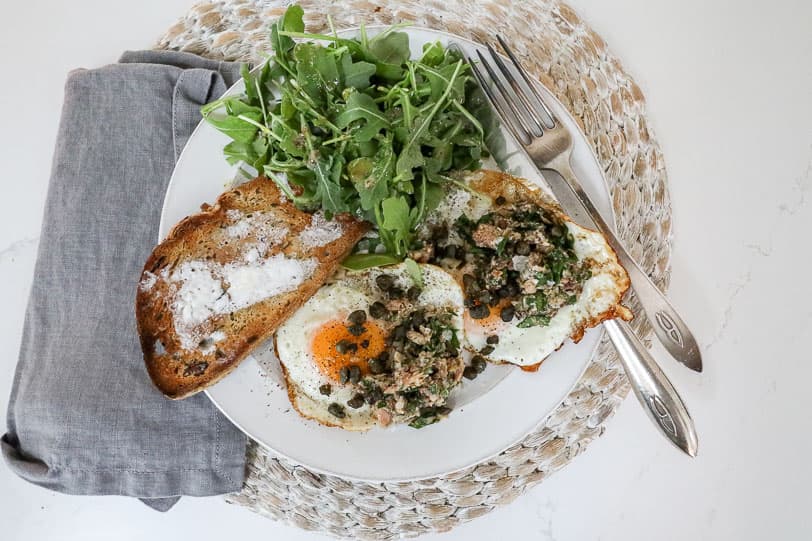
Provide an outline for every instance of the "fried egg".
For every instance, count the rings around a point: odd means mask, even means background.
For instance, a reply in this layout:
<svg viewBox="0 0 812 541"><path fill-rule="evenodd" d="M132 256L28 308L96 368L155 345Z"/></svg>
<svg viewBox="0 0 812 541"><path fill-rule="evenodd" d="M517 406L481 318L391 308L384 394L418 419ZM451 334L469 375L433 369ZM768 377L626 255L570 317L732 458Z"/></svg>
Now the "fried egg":
<svg viewBox="0 0 812 541"><path fill-rule="evenodd" d="M362 377L368 373L368 361L376 357L387 347L385 342L393 324L385 319L376 319L370 316L369 308L375 301L385 301L384 294L376 284L376 278L383 273L392 276L396 285L405 291L414 285L413 278L404 264L370 270L352 273L320 289L278 329L275 339L276 352L283 369L291 402L300 414L323 424L353 430L365 430L375 425L376 421L370 406L365 404L358 408L348 407L348 403L357 395L350 381L342 383L341 369L357 365ZM411 302L415 308L451 308L454 312L454 327L462 337L463 296L461 288L449 274L432 265L420 265L422 288L419 296ZM358 310L365 310L366 316L362 332L357 328L351 333L349 315ZM335 415L336 404L342 408L343 417ZM344 347L336 348L342 342Z"/></svg>
<svg viewBox="0 0 812 541"><path fill-rule="evenodd" d="M438 206L427 218L427 224L448 224L448 240L456 243L460 236L453 226L461 215L477 220L494 208L497 198L507 198L507 202L530 201L549 211L565 225L573 240L573 249L579 262L585 262L591 273L574 303L561 307L547 324L522 328L518 317L504 322L500 312L509 302L506 298L491 306L487 318L473 318L469 307L465 309L464 324L466 347L474 353L481 353L490 362L517 364L527 370L535 370L545 358L559 348L569 337L578 342L587 328L613 317L631 318L630 312L619 303L629 284L628 276L618 262L614 252L600 233L582 227L569 220L555 203L525 181L508 175L491 171L480 171L467 174L463 181L474 191L453 187ZM462 274L442 262L439 263L462 282Z"/></svg>

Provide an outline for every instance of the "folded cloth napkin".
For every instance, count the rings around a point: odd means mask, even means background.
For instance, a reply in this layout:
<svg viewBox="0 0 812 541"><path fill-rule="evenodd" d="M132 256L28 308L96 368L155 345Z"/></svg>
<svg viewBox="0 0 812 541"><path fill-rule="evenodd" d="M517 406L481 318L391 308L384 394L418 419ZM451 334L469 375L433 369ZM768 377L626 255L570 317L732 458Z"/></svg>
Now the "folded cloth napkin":
<svg viewBox="0 0 812 541"><path fill-rule="evenodd" d="M202 393L182 401L167 400L152 385L145 370L136 329L133 300L143 264L158 239L158 224L166 187L178 156L200 118L199 107L223 93L238 77L239 65L207 60L185 53L148 51L124 53L119 63L98 69L73 71L68 77L32 288L26 315L21 348L8 410L8 432L1 438L3 457L14 472L28 481L63 493L136 496L160 511L170 508L180 495L207 496L239 490L244 477L246 439Z"/></svg>

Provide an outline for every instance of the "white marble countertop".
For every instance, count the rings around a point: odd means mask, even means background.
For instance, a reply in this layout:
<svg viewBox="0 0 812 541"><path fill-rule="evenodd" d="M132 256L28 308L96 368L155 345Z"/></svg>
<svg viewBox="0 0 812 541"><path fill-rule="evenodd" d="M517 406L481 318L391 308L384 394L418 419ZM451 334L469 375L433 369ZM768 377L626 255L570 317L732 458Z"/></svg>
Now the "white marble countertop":
<svg viewBox="0 0 812 541"><path fill-rule="evenodd" d="M648 99L651 119L666 156L674 209L674 251L671 296L704 345L705 372L699 376L666 360L663 365L691 409L700 437L700 456L692 461L676 452L652 428L632 397L625 402L603 436L569 466L505 507L449 533L423 538L440 541L505 539L606 540L802 540L812 536L809 489L812 484L812 413L804 397L812 380L812 362L803 343L812 333L812 281L805 278L812 261L808 236L812 223L812 3L800 1L670 0L571 0L571 4L593 26L636 77ZM0 414L4 414L21 336L24 308L30 283L66 73L74 67L93 67L114 61L122 50L148 47L194 0L143 0L139 2L30 0L6 5L0 41L4 75L0 90L6 117L0 136L0 159L5 180L6 205L0 216L0 295ZM169 513L159 514L125 497L68 497L26 484L0 465L0 520L3 540L176 539L220 540L224 538L314 540L325 538L276 523L214 498L185 498Z"/></svg>

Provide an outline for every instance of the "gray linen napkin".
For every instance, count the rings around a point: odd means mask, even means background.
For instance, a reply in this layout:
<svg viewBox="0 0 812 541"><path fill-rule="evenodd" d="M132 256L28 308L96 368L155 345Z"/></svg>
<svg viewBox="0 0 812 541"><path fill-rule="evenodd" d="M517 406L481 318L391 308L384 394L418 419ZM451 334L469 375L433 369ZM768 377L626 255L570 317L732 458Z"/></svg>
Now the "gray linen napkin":
<svg viewBox="0 0 812 541"><path fill-rule="evenodd" d="M5 460L17 475L37 485L69 494L125 495L139 497L155 509L166 510L182 495L207 496L239 490L244 477L246 439L203 394L179 402L166 399L152 386L143 364L134 317L135 290L143 264L157 240L158 222L166 187L178 155L199 120L199 106L219 96L238 76L239 65L206 60L186 53L145 51L125 53L118 64L92 70L76 70L68 76L32 289L27 310L20 353L8 409L8 431L0 442Z"/></svg>

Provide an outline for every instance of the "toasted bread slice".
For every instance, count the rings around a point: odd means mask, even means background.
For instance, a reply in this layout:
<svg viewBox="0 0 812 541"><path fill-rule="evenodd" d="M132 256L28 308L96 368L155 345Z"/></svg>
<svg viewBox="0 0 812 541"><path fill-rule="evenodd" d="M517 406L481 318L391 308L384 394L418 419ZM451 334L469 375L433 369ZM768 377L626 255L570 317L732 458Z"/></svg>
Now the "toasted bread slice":
<svg viewBox="0 0 812 541"><path fill-rule="evenodd" d="M563 212L558 203L537 186L524 179L497 171L482 170L460 174L458 179L476 193L465 194L463 198L457 196L455 204L447 205L434 213L434 217L448 219L448 213L464 213L470 217L478 218L503 199L503 205L524 202L530 202L542 208L556 222L566 225L574 240L574 247L578 259L587 263L591 274L575 304L563 307L548 325L522 329L517 326L518 320L503 324L499 319L498 311L492 313L487 320L475 320L466 316L466 338L470 349L477 353L490 344L486 344L486 336L496 334L499 338L498 343L486 349L485 357L492 362L515 364L527 371L535 371L549 354L559 349L568 338L577 343L583 336L586 330L612 318L631 319L633 313L620 303L630 284L628 274L620 264L614 251L600 233L576 224ZM464 268L450 268L450 272L461 282ZM456 195L452 192L447 197L453 200Z"/></svg>
<svg viewBox="0 0 812 541"><path fill-rule="evenodd" d="M221 194L213 206L203 205L201 213L186 218L175 226L164 241L155 248L145 264L136 298L137 324L147 370L156 386L167 396L175 399L189 396L215 383L228 374L253 348L262 343L332 275L342 260L368 229L370 225L346 214L327 221L322 213L310 214L298 209L284 197L272 181L260 177Z"/></svg>

